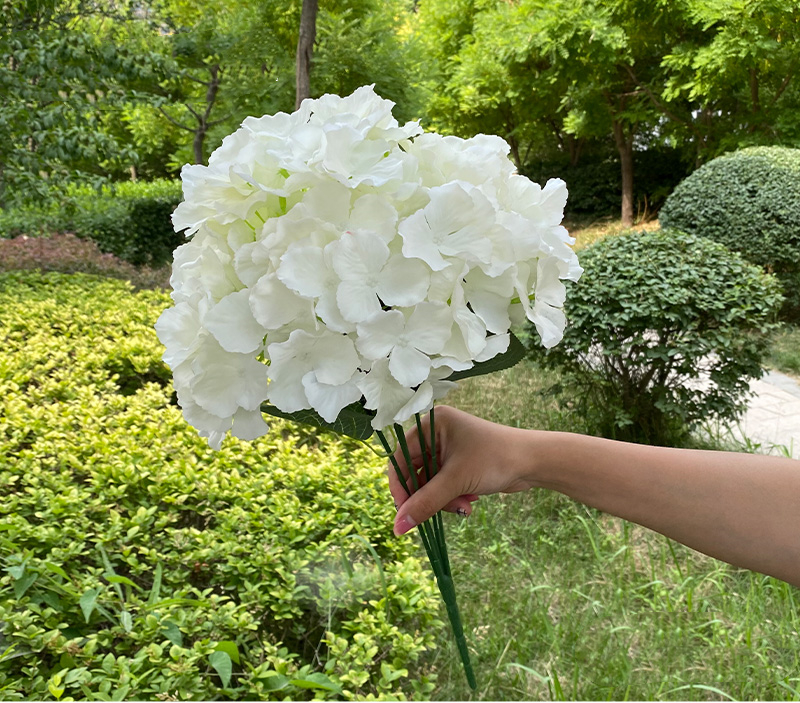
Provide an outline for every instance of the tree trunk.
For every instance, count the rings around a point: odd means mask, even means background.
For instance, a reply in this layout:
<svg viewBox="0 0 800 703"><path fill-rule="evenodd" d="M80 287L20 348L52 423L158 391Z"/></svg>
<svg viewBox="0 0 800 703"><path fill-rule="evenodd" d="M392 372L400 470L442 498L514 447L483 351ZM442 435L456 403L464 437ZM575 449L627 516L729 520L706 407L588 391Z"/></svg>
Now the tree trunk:
<svg viewBox="0 0 800 703"><path fill-rule="evenodd" d="M620 121L614 120L613 127L615 142L619 153L621 165L621 188L622 192L621 217L623 226L629 227L633 225L633 186L634 182L633 161L633 129L627 135L625 129Z"/></svg>
<svg viewBox="0 0 800 703"><path fill-rule="evenodd" d="M205 112L201 115L197 115L198 119L198 125L196 131L195 129L193 144L195 164L205 164L204 143L210 126L209 121L210 115L214 105L219 88L221 80L220 74L221 70L219 64L215 64L207 67L211 78L207 84L206 105Z"/></svg>
<svg viewBox="0 0 800 703"><path fill-rule="evenodd" d="M303 0L296 58L296 102L295 109L299 108L302 101L310 96L310 78L312 54L316 33L316 21L318 9L318 0Z"/></svg>

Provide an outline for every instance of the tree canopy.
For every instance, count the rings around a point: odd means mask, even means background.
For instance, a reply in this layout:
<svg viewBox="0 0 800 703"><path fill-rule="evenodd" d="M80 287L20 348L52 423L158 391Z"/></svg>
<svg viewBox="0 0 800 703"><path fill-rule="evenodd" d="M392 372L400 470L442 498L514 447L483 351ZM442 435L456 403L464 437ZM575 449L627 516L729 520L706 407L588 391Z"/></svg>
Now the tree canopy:
<svg viewBox="0 0 800 703"><path fill-rule="evenodd" d="M617 163L622 219L632 220L636 155L666 149L693 167L734 148L757 144L800 145L800 25L798 0L325 0L319 3L308 86L312 98L327 92L346 94L363 84L375 83L377 92L396 102L397 119L416 119L441 132L469 136L479 132L499 134L509 142L512 158L523 173L547 161L557 169L588 163ZM35 198L66 182L175 175L183 162L203 163L225 134L234 130L245 116L294 110L296 58L303 0L201 0L123 0L5 0L0 25L0 107L0 206Z"/></svg>

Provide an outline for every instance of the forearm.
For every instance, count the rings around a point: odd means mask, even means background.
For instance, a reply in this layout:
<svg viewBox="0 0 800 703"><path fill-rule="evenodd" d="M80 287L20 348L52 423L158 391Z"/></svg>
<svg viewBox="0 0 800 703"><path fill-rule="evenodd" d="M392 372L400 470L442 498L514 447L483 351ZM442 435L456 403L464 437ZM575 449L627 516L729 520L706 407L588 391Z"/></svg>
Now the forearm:
<svg viewBox="0 0 800 703"><path fill-rule="evenodd" d="M800 462L785 458L722 452L697 451L636 445L565 433L543 433L532 431L526 435L527 457L536 457L530 483L563 493L583 503L655 530L696 550L738 566L769 574L800 587Z"/></svg>

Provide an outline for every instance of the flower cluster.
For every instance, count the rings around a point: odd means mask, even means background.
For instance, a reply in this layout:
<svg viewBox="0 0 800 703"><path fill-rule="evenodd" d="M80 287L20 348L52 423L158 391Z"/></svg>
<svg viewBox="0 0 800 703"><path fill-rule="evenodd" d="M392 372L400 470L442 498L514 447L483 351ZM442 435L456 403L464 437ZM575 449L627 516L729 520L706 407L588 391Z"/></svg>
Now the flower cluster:
<svg viewBox="0 0 800 703"><path fill-rule="evenodd" d="M547 347L560 341L565 326L563 279L577 280L581 272L567 231L560 226L567 194L564 182L551 179L543 189L515 172L505 140L485 135L464 139L422 132L417 122L400 126L390 113L393 105L365 85L347 98L331 95L305 101L296 113L249 118L211 155L208 166L185 166L182 172L185 199L173 214L174 227L192 238L175 251L172 279L174 306L163 313L156 326L186 419L217 447L227 432L251 440L268 431L260 409L267 402L286 414L310 408L332 423L344 407L360 401L372 414L375 430L427 410L454 385L447 377L506 351L511 323L530 319Z"/></svg>

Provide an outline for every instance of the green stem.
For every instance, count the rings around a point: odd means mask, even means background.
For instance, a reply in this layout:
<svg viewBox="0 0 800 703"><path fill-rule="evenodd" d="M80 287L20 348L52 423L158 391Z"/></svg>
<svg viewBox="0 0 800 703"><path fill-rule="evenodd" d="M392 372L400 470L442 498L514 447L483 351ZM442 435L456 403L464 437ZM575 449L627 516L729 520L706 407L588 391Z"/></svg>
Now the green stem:
<svg viewBox="0 0 800 703"><path fill-rule="evenodd" d="M451 626L468 683L472 690L477 690L477 684L471 661L457 601L454 582L452 577L444 531L442 512L440 509L431 519L433 530L437 537L437 545L439 552L439 558L438 569L432 564L441 596L445 604ZM425 436L422 431L421 420L417 413L416 417L417 428L426 476L429 480L438 473L438 463L436 453L434 409L429 412L430 426L430 464L428 463Z"/></svg>
<svg viewBox="0 0 800 703"><path fill-rule="evenodd" d="M407 495L411 495L409 488L389 443L382 431L376 431L380 441L387 453L398 477ZM428 554L429 561L433 562L434 556L428 535L426 529L423 525L419 525L418 528L427 556Z"/></svg>

